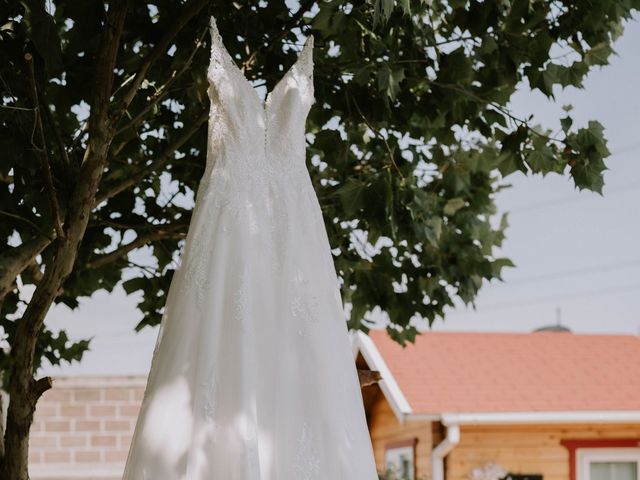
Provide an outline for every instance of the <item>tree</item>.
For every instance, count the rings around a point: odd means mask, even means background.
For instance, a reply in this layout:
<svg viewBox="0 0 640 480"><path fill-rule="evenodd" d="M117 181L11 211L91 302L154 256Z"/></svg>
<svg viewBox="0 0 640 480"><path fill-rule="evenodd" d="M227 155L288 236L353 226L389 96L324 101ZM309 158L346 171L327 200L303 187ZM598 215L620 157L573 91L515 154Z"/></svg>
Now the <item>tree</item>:
<svg viewBox="0 0 640 480"><path fill-rule="evenodd" d="M471 303L484 282L498 277L510 260L493 256L504 237L506 216L496 223L494 196L512 172L571 175L577 187L601 191L604 160L609 154L601 125L596 120L574 129L568 109L556 133L514 115L506 106L517 85L537 89L553 100L555 87L579 87L592 67L606 64L624 22L639 5L640 0L580 2L561 1L427 2L319 2L302 0L294 13L282 3L248 2L88 0L80 1L4 0L1 13L0 84L2 95L0 146L0 272L1 324L11 348L10 354L0 353L0 368L10 399L0 477L27 480L28 434L36 402L51 385L50 378L34 378L43 358L54 364L80 359L90 341L70 342L64 332L49 331L44 320L52 303L76 307L79 299L122 283L127 292L143 291L139 329L159 323L166 294L191 212L177 203L176 196L195 193L205 165L207 117L208 9L216 15L225 44L250 79L264 79L270 90L297 55L284 46L300 43L295 32L315 34L315 105L308 119L310 170L323 210L345 299L351 306L349 327L368 330L367 312L378 306L390 316L389 334L403 345L418 333L410 321L416 315L433 322L456 297ZM133 264L128 254L148 246L155 263L152 267Z"/></svg>

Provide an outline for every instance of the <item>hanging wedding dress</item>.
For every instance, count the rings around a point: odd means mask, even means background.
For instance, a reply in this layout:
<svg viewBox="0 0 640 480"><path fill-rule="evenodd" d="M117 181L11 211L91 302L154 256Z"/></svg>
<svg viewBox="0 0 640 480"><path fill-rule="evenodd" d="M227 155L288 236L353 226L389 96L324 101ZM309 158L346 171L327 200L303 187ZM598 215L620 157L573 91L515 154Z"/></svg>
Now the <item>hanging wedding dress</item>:
<svg viewBox="0 0 640 480"><path fill-rule="evenodd" d="M374 480L378 479L338 284L322 215L305 163L305 119L315 99L313 84L313 36L309 36L296 61L263 102L224 46L213 16L211 20L211 60L208 72L211 105L206 172L201 180L180 266L173 277L153 357L145 393L124 472L124 480Z"/></svg>

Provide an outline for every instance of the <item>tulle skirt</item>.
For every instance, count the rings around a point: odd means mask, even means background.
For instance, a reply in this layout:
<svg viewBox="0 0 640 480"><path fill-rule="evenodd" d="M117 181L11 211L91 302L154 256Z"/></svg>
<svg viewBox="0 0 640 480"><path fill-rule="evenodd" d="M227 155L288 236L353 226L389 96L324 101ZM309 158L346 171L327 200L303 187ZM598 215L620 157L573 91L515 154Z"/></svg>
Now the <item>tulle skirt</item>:
<svg viewBox="0 0 640 480"><path fill-rule="evenodd" d="M299 171L280 176L236 179L215 172L201 183L180 264L170 288L142 404L122 480L377 480L377 476L354 359L341 302L340 293L321 211L306 169L302 164Z"/></svg>

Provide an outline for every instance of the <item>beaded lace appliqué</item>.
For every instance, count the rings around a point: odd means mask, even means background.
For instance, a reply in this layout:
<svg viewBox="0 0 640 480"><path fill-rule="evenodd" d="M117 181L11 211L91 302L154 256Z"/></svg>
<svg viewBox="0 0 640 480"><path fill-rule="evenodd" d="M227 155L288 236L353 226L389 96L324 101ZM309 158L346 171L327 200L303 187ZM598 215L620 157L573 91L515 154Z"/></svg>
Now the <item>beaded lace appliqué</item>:
<svg viewBox="0 0 640 480"><path fill-rule="evenodd" d="M320 467L320 463L313 445L313 435L308 423L305 421L302 426L298 439L297 450L293 466L296 477L294 478L301 480L316 480Z"/></svg>
<svg viewBox="0 0 640 480"><path fill-rule="evenodd" d="M200 393L202 396L202 410L205 418L213 421L216 407L216 399L215 397L217 393L218 385L216 378L212 374L211 378L201 382L200 385Z"/></svg>
<svg viewBox="0 0 640 480"><path fill-rule="evenodd" d="M310 280L302 277L301 272L296 271L291 281L290 294L291 301L290 306L290 311L294 321L294 326L297 330L299 336L309 336L311 326L316 325L320 322L320 303L317 295L313 290Z"/></svg>

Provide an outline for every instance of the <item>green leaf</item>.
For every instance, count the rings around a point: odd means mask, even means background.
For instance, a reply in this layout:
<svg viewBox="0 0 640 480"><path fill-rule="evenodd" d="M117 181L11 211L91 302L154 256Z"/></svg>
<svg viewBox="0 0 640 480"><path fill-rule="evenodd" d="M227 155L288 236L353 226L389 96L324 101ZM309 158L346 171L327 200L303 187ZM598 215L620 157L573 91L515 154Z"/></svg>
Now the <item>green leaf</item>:
<svg viewBox="0 0 640 480"><path fill-rule="evenodd" d="M498 124L506 128L507 126L507 119L505 115L499 112L492 109L487 109L483 114L487 121L491 124Z"/></svg>
<svg viewBox="0 0 640 480"><path fill-rule="evenodd" d="M600 65L607 65L609 56L614 52L609 43L601 42L588 50L584 56L584 62L587 66Z"/></svg>
<svg viewBox="0 0 640 480"><path fill-rule="evenodd" d="M553 171L556 171L556 158L554 153L548 145L543 145L534 150L530 150L526 155L525 160L533 172L540 172L545 173Z"/></svg>
<svg viewBox="0 0 640 480"><path fill-rule="evenodd" d="M493 275L501 280L501 273L503 268L508 267L515 267L515 265L510 259L506 258L497 258L491 262L491 267Z"/></svg>
<svg viewBox="0 0 640 480"><path fill-rule="evenodd" d="M568 133L573 123L573 119L569 116L567 116L560 119L562 130L566 133Z"/></svg>
<svg viewBox="0 0 640 480"><path fill-rule="evenodd" d="M465 200L461 198L453 198L448 201L445 205L443 211L445 215L449 216L453 216L457 211L465 206Z"/></svg>
<svg viewBox="0 0 640 480"><path fill-rule="evenodd" d="M369 67L365 66L364 67L357 69L357 70L354 75L353 80L355 83L364 86L368 85L370 76L370 71Z"/></svg>
<svg viewBox="0 0 640 480"><path fill-rule="evenodd" d="M365 184L359 180L351 178L348 178L344 185L337 189L336 193L340 199L344 210L347 215L353 215L364 207L364 198Z"/></svg>
<svg viewBox="0 0 640 480"><path fill-rule="evenodd" d="M399 0L400 5L406 15L411 15L411 0Z"/></svg>
<svg viewBox="0 0 640 480"><path fill-rule="evenodd" d="M400 68L392 69L387 66L386 67L378 71L378 91L385 92L390 99L395 100L398 94L401 90L400 84L405 77L404 68Z"/></svg>
<svg viewBox="0 0 640 480"><path fill-rule="evenodd" d="M148 286L148 282L146 278L142 277L137 277L128 280L122 283L123 288L128 295L138 290L144 290Z"/></svg>
<svg viewBox="0 0 640 480"><path fill-rule="evenodd" d="M439 241L442 234L443 224L443 218L435 216L431 216L427 221L427 225L431 228L435 237L436 244Z"/></svg>

